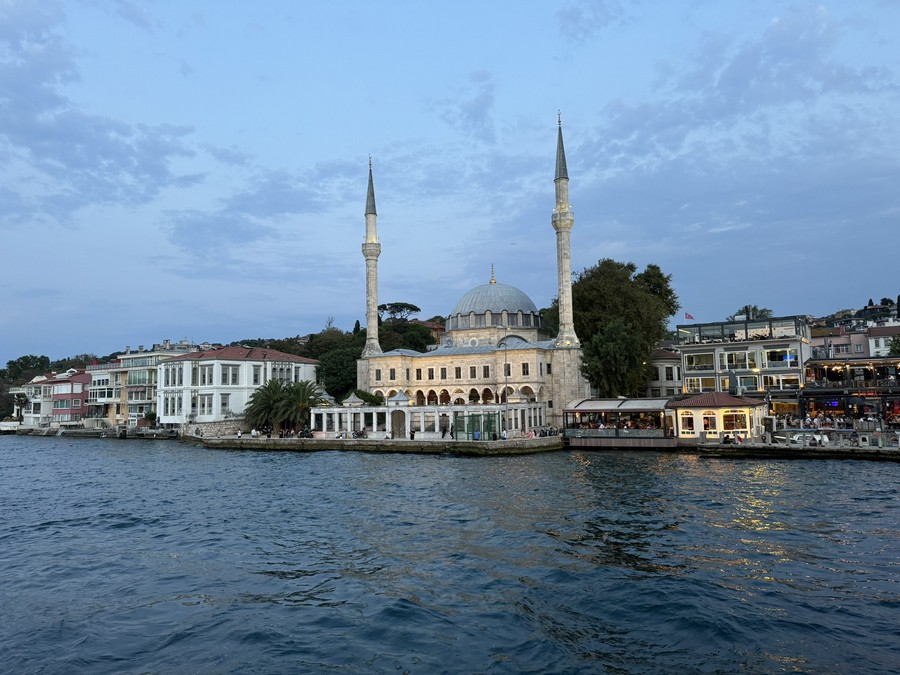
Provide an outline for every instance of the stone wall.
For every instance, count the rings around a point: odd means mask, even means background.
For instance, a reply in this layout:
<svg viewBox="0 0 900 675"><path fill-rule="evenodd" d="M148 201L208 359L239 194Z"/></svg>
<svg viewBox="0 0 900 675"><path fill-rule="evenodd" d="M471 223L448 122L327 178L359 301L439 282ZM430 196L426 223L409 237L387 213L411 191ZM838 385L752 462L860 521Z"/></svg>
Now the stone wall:
<svg viewBox="0 0 900 675"><path fill-rule="evenodd" d="M244 427L244 420L239 420L231 419L217 422L197 423L191 423L185 424L183 434L185 436L201 436L205 438L213 438L236 437L239 429L244 433L249 435L249 430Z"/></svg>

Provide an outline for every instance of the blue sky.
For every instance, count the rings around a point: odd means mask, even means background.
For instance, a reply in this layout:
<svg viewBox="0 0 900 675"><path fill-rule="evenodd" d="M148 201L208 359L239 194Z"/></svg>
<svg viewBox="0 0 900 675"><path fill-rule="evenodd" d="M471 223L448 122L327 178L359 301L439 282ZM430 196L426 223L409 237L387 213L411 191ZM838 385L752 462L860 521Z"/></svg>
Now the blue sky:
<svg viewBox="0 0 900 675"><path fill-rule="evenodd" d="M365 318L363 240L368 157L372 155L378 209L380 302L410 302L422 308L421 318L449 313L459 295L490 278L522 288L541 308L555 296L555 237L551 226L557 111L562 110L573 210L573 271L605 258L659 265L672 279L684 310L700 321L719 321L745 303L768 307L778 314L820 315L898 294L900 201L900 60L900 3L889 0L808 2L647 0L472 2L133 2L129 0L0 1L0 365L25 354L106 353L163 339L222 342L254 337L283 337L320 331L329 320L346 331Z"/></svg>

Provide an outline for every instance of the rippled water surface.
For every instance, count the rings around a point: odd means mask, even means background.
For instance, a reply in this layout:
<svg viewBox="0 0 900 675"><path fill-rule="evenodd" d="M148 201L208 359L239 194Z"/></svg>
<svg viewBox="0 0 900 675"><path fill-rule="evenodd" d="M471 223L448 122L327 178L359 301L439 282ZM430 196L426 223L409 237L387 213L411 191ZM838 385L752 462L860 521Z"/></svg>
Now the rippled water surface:
<svg viewBox="0 0 900 675"><path fill-rule="evenodd" d="M900 670L900 464L847 461L728 461L649 453L558 453L506 458L469 458L339 453L265 453L208 451L170 442L6 437L0 443L0 671L12 673L270 673L285 672L708 673L727 672L886 673Z"/></svg>

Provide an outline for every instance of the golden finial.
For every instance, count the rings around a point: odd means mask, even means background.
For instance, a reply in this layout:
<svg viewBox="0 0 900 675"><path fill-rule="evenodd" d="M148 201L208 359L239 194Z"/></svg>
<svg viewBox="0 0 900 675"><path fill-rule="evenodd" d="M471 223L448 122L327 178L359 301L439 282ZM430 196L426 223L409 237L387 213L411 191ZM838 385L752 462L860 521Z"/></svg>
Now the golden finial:
<svg viewBox="0 0 900 675"><path fill-rule="evenodd" d="M492 284L496 284L496 282L494 274L494 266L492 262L491 267L491 278L489 283Z"/></svg>

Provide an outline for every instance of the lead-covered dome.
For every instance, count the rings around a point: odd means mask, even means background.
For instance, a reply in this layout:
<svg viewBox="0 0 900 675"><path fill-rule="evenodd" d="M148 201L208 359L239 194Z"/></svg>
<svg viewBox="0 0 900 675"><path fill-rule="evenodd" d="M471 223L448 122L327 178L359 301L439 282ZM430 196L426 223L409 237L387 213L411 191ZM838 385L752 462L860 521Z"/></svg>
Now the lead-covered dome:
<svg viewBox="0 0 900 675"><path fill-rule="evenodd" d="M537 308L531 299L521 290L513 286L492 281L478 286L465 293L457 302L452 311L452 315L484 314L489 311L493 314L499 314L505 310L512 315L521 311L524 314L537 314Z"/></svg>

